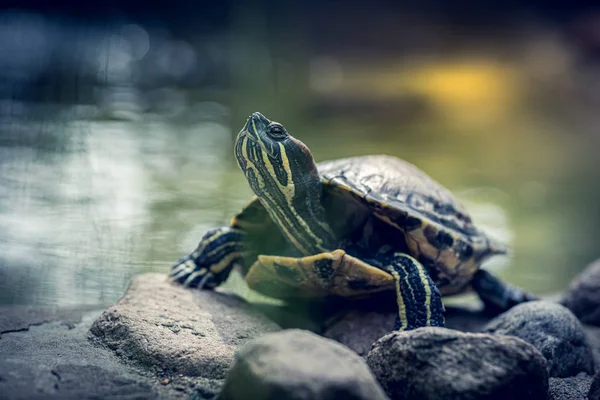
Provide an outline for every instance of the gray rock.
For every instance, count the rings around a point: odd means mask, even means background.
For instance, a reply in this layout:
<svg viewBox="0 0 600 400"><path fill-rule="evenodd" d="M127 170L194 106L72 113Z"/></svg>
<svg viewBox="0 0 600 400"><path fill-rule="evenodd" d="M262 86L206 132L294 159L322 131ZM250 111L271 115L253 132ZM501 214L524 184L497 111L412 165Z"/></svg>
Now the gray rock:
<svg viewBox="0 0 600 400"><path fill-rule="evenodd" d="M269 334L249 343L241 349L236 362L229 372L220 400L263 400L270 399L309 400L347 399L382 400L387 398L362 359L349 349L331 340L325 339L308 331L294 330L287 330L281 332Z"/></svg>
<svg viewBox="0 0 600 400"><path fill-rule="evenodd" d="M366 356L376 341L393 330L396 315L396 311L378 311L354 309L345 312L330 322L323 331L323 336L337 341L347 346L362 356ZM465 332L476 332L491 319L485 313L473 307L446 307L445 317L446 327Z"/></svg>
<svg viewBox="0 0 600 400"><path fill-rule="evenodd" d="M515 337L496 335L464 333L444 328L434 328L428 327L406 332L394 332L385 336L375 343L367 358L367 363L388 395L393 399L444 399L463 400L480 399L484 400L501 399L543 399L547 395L548 385L548 377L545 359L536 348L520 339Z"/></svg>
<svg viewBox="0 0 600 400"><path fill-rule="evenodd" d="M594 361L595 370L596 372L600 371L600 327L588 325L584 325L584 331L586 336L587 344L591 347L593 355Z"/></svg>
<svg viewBox="0 0 600 400"><path fill-rule="evenodd" d="M185 289L168 283L164 274L145 274L134 278L125 294L114 307L109 308L93 325L89 332L123 358L160 372L213 379L223 379L234 359L235 350L248 341L265 333L279 330L278 326L262 315L252 310L248 304L236 297L216 292Z"/></svg>
<svg viewBox="0 0 600 400"><path fill-rule="evenodd" d="M584 373L581 373L574 377L562 378L549 378L549 393L548 400L583 400L587 399L587 395L591 385L592 377Z"/></svg>
<svg viewBox="0 0 600 400"><path fill-rule="evenodd" d="M273 304L259 303L253 303L253 307L273 321L283 329L296 329L307 330L319 334L323 331L322 322L322 316L311 313L311 310L294 303L277 305Z"/></svg>
<svg viewBox="0 0 600 400"><path fill-rule="evenodd" d="M98 305L94 306L74 307L65 308L53 307L17 306L8 306L0 307L0 339L2 334L7 333L25 331L30 327L40 325L51 322L58 321L68 326L72 326L81 321L81 316L87 312L103 309L106 305Z"/></svg>
<svg viewBox="0 0 600 400"><path fill-rule="evenodd" d="M561 299L561 303L571 310L583 323L593 325L600 326L600 259L588 265L580 275L572 281L569 288Z"/></svg>
<svg viewBox="0 0 600 400"><path fill-rule="evenodd" d="M334 340L348 347L357 353L362 356L366 356L370 350L374 342L383 336L393 331L396 312L383 312L354 310L346 313L323 331L323 336Z"/></svg>
<svg viewBox="0 0 600 400"><path fill-rule="evenodd" d="M547 360L548 373L552 377L565 377L574 376L581 372L593 374L594 370L594 362L591 350L588 345L583 327L577 318L566 308L558 304L542 301L536 301L521 304L495 318L486 325L483 332L516 336L535 346L544 356Z"/></svg>
<svg viewBox="0 0 600 400"><path fill-rule="evenodd" d="M600 400L600 373L596 374L592 381L589 392L588 393L588 399L591 400Z"/></svg>
<svg viewBox="0 0 600 400"><path fill-rule="evenodd" d="M126 399L140 399L144 398L151 399L156 399L157 395L149 384L136 377L124 376L115 371L111 371L98 366L66 364L58 365L52 369L45 371L40 371L34 366L30 366L19 363L8 362L0 364L0 371L9 372L6 385L0 382L2 392L1 399L42 399L51 398L64 399L101 398L115 396Z"/></svg>
<svg viewBox="0 0 600 400"><path fill-rule="evenodd" d="M61 317L60 321L38 324L38 318L29 319L33 324L16 331L5 333L0 341L0 399L95 399L108 398L131 399L182 399L190 395L159 384L160 380L154 376L149 376L119 362L112 352L92 345L87 338L89 327L100 311L92 313L78 313L73 309L56 312L55 317ZM61 316L67 316L67 320L82 319L81 323L63 324ZM46 310L39 310L26 315L45 315L44 319L51 318ZM4 314L5 319L19 309L17 308ZM17 321L20 325L25 317L21 316Z"/></svg>

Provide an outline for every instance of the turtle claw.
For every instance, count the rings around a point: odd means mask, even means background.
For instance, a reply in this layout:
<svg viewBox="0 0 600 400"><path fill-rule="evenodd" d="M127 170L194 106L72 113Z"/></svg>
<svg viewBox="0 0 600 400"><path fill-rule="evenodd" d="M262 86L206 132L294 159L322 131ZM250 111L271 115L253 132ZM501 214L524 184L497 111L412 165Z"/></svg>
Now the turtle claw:
<svg viewBox="0 0 600 400"><path fill-rule="evenodd" d="M171 282L180 284L185 287L202 289L209 288L213 288L216 276L207 268L197 266L193 259L188 257L181 260L175 265L173 267L169 275L168 280Z"/></svg>
<svg viewBox="0 0 600 400"><path fill-rule="evenodd" d="M212 273L208 272L204 272L207 270L199 270L201 271L196 271L175 281L180 284L184 287L192 288L205 289L206 283L209 279L213 277Z"/></svg>
<svg viewBox="0 0 600 400"><path fill-rule="evenodd" d="M183 283L183 286L188 287L192 287L200 289L204 289L206 284L209 279L214 278L214 274L206 269L200 269L195 271L188 276Z"/></svg>
<svg viewBox="0 0 600 400"><path fill-rule="evenodd" d="M185 287L204 289L213 289L223 282L228 276L234 265L242 262L245 255L243 238L245 234L242 230L227 227L209 230L203 237L194 251L182 259L173 266L169 276L171 282L178 283Z"/></svg>
<svg viewBox="0 0 600 400"><path fill-rule="evenodd" d="M173 266L171 271L169 275L169 280L173 282L183 283L188 275L189 276L196 268L196 265L193 260L188 257L186 257Z"/></svg>

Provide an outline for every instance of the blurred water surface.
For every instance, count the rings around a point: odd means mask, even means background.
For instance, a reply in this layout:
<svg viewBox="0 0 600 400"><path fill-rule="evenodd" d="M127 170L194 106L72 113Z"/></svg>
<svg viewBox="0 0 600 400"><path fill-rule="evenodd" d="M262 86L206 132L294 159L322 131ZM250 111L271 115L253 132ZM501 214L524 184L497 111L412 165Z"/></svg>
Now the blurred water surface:
<svg viewBox="0 0 600 400"><path fill-rule="evenodd" d="M486 266L511 282L538 293L560 291L579 270L600 254L600 173L597 167L598 131L596 101L600 100L597 70L581 66L578 55L551 30L526 30L502 40L458 40L453 49L373 54L368 50L311 46L308 38L298 36L293 51L261 30L248 29L243 19L226 35L211 35L193 41L128 21L108 27L86 27L64 24L31 13L5 13L0 36L0 96L0 304L76 305L105 303L117 300L132 275L148 271L167 272L173 262L193 249L206 229L225 224L252 195L233 159L233 139L249 114L256 110L282 123L311 149L316 160L380 153L392 154L412 162L460 196L481 228L513 247L512 256L491 260ZM228 286L251 297L238 276ZM415 41L438 42L415 34ZM73 38L65 48L64 38Z"/></svg>

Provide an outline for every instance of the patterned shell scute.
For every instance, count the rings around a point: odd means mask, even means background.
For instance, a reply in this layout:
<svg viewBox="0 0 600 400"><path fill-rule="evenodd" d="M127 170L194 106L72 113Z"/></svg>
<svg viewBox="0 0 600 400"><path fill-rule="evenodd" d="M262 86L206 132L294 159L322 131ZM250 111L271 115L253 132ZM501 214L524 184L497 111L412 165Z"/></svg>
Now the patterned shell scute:
<svg viewBox="0 0 600 400"><path fill-rule="evenodd" d="M395 157L382 155L373 155L335 160L323 162L318 165L318 169L325 184L347 188L360 195L371 204L379 207L400 210L412 217L430 220L466 236L479 235L478 231L474 227L470 218L463 207L453 194L416 167L409 163Z"/></svg>

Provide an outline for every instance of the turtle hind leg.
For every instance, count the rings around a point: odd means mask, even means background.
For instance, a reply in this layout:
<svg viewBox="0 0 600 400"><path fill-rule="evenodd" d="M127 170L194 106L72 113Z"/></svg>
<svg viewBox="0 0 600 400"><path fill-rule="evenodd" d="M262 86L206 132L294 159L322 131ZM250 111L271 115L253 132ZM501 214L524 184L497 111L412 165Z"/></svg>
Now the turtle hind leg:
<svg viewBox="0 0 600 400"><path fill-rule="evenodd" d="M485 308L485 312L491 315L497 315L508 310L518 304L530 301L537 300L537 298L521 289L504 282L487 271L480 269L475 274L472 281L472 286L479 296L484 304Z"/></svg>
<svg viewBox="0 0 600 400"><path fill-rule="evenodd" d="M394 329L404 331L426 326L444 326L443 305L440 292L421 263L405 254L395 252L382 268L393 276L395 283L398 308L398 312Z"/></svg>
<svg viewBox="0 0 600 400"><path fill-rule="evenodd" d="M226 280L235 263L243 263L245 234L242 230L228 227L223 227L208 231L203 237L194 251L174 265L169 275L169 280L190 288L214 288Z"/></svg>

